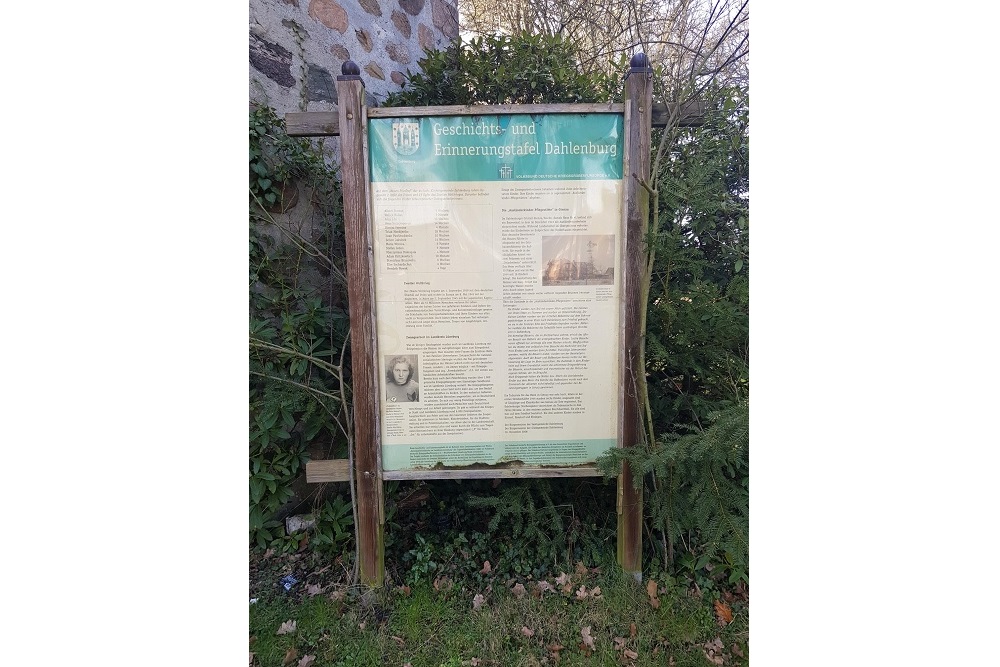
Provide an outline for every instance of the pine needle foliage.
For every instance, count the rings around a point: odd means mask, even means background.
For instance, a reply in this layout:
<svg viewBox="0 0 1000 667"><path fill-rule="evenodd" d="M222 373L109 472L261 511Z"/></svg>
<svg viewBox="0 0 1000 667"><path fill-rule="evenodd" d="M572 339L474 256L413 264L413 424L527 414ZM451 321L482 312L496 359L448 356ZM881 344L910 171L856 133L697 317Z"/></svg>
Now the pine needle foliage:
<svg viewBox="0 0 1000 667"><path fill-rule="evenodd" d="M644 476L654 476L659 487L647 495L647 510L650 521L661 531L671 552L681 549L707 555L730 566L737 578L745 578L748 572L749 492L749 402L742 402L712 415L713 422L705 429L692 433L667 435L655 445L612 450L599 462L603 470L618 472L624 460L637 472L637 488L642 485Z"/></svg>
<svg viewBox="0 0 1000 667"><path fill-rule="evenodd" d="M657 204L660 223L645 241L654 255L648 299L645 342L650 431L657 435L631 450L612 450L597 463L607 473L617 474L624 459L640 474L636 480L645 487L647 517L654 530L646 544L662 552L658 555L668 569L675 569L684 558L707 559L730 570L730 577L746 578L748 573L749 259L748 107L745 89L718 89L707 92L708 112L701 126L681 129L657 176Z"/></svg>

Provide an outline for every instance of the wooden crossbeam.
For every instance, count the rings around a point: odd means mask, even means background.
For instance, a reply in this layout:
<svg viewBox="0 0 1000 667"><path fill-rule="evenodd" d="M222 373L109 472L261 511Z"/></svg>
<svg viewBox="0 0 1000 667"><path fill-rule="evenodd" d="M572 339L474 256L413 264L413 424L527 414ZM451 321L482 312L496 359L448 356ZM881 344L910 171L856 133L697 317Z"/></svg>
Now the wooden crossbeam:
<svg viewBox="0 0 1000 667"><path fill-rule="evenodd" d="M306 463L306 483L347 482L350 478L350 474L349 461L346 459L330 459L326 460L311 460Z"/></svg>
<svg viewBox="0 0 1000 667"><path fill-rule="evenodd" d="M645 258L643 249L650 207L650 194L641 184L650 178L652 83L652 71L644 54L638 54L632 58L630 70L625 80L624 151L623 172L635 176L624 180L624 223L622 272L623 280L620 353L619 446L623 448L636 447L641 441L642 415L638 376L646 370L638 366L642 345L641 314L643 297L641 283ZM643 494L633 483L634 471L626 460L618 479L618 496L617 559L622 568L641 582Z"/></svg>
<svg viewBox="0 0 1000 667"><path fill-rule="evenodd" d="M511 465L506 467L496 466L487 468L465 469L458 468L442 469L415 469L383 472L382 476L384 480L480 479L496 479L598 477L603 475L594 465L584 465L567 467ZM347 459L310 460L306 465L306 478L308 483L344 482L349 480L350 472Z"/></svg>
<svg viewBox="0 0 1000 667"><path fill-rule="evenodd" d="M332 136L339 136L339 125L338 112L290 112L285 115L286 131L289 136L309 137ZM691 102L682 107L679 119L679 125L683 127L693 127L700 126L704 120L704 106L699 102ZM652 108L651 122L653 127L663 127L667 125L670 115L669 109L665 103L653 103ZM369 115L378 115L374 108ZM466 110L476 107L462 107Z"/></svg>
<svg viewBox="0 0 1000 667"><path fill-rule="evenodd" d="M286 131L289 136L311 137L316 136L340 136L338 112L292 112L285 114Z"/></svg>
<svg viewBox="0 0 1000 667"><path fill-rule="evenodd" d="M388 480L445 479L499 479L592 477L598 477L603 474L593 465L582 465L572 467L524 466L483 468L471 469L416 469L392 471L383 471L383 479Z"/></svg>
<svg viewBox="0 0 1000 667"><path fill-rule="evenodd" d="M700 127L704 122L704 118L706 107L702 102L696 100L684 104L681 108L679 116L678 125L682 127ZM652 127L663 127L667 126L670 114L668 106L664 103L652 103L651 123Z"/></svg>

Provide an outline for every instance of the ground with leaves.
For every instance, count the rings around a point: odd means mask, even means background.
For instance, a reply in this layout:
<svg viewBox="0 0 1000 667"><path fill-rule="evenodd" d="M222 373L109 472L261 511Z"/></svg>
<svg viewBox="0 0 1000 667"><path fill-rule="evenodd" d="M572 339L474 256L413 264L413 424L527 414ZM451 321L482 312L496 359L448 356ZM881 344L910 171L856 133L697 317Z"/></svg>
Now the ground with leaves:
<svg viewBox="0 0 1000 667"><path fill-rule="evenodd" d="M389 582L380 591L348 586L350 568L341 561L306 552L288 555L250 554L250 665L261 667L338 667L377 665L424 667L572 665L677 665L748 665L748 594L745 586L705 594L695 587L667 586L650 579L639 585L612 566L588 567L582 563L554 577L538 580L507 577L497 563L483 562L477 570L410 585Z"/></svg>

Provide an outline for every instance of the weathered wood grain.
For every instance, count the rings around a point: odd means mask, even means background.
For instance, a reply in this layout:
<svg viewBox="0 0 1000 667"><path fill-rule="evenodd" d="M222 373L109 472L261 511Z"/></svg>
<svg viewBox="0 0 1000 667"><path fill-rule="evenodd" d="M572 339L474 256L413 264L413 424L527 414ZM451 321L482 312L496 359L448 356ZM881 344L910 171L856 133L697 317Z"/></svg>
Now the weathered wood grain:
<svg viewBox="0 0 1000 667"><path fill-rule="evenodd" d="M285 114L286 132L289 136L336 136L340 134L340 121L339 112L291 112Z"/></svg>
<svg viewBox="0 0 1000 667"><path fill-rule="evenodd" d="M622 113L624 104L589 104L573 105L550 104L546 105L483 105L461 106L374 108L368 109L368 117L393 117L439 115L463 115L545 113ZM336 136L340 134L339 112L290 112L285 115L287 135L304 137L319 136ZM696 101L685 105L679 110L677 123L681 126L698 126L702 124L705 111L703 105ZM670 122L671 108L664 103L652 103L651 127L664 127Z"/></svg>
<svg viewBox="0 0 1000 667"><path fill-rule="evenodd" d="M702 125L704 120L705 106L698 101L692 101L681 106L677 113L677 125L684 127L696 127ZM673 108L661 102L651 104L652 111L651 118L651 127L664 127L669 124L671 115Z"/></svg>
<svg viewBox="0 0 1000 667"><path fill-rule="evenodd" d="M329 459L327 460L314 460L306 463L306 479L307 483L344 482L350 479L349 459Z"/></svg>
<svg viewBox="0 0 1000 667"><path fill-rule="evenodd" d="M643 233L649 213L649 195L640 182L649 180L650 166L652 103L652 77L649 68L632 66L626 78L625 88L624 205L624 227L621 318L622 334L619 381L621 401L619 417L620 447L632 447L639 443L641 420L637 375L645 371L638 363L641 339L640 322L641 291L639 282L643 273ZM618 561L624 570L641 580L642 491L634 488L632 471L626 462L618 479Z"/></svg>
<svg viewBox="0 0 1000 667"><path fill-rule="evenodd" d="M404 116L446 116L537 113L622 113L623 104L529 104L521 105L505 104L488 106L404 107L392 107L381 109L368 109L368 115L373 118L398 118ZM285 113L285 128L290 137L334 137L340 134L340 114L331 110ZM683 105L678 113L677 123L682 127L696 127L703 124L705 109L698 101ZM661 101L652 105L651 126L665 128L670 121L671 108Z"/></svg>
<svg viewBox="0 0 1000 667"><path fill-rule="evenodd" d="M378 399L376 360L377 348L375 322L372 242L368 203L369 195L365 144L366 122L363 82L356 76L339 76L337 82L339 124L341 143L341 171L344 209L343 214L346 244L351 345L355 454L355 474L359 521L358 536L360 555L360 574L363 581L373 586L380 586L384 579L383 494L379 429L380 403Z"/></svg>
<svg viewBox="0 0 1000 667"><path fill-rule="evenodd" d="M519 466L506 468L499 467L432 469L416 469L392 471L383 471L384 480L451 479L504 479L570 477L594 477L602 475L595 466L553 467L539 466Z"/></svg>
<svg viewBox="0 0 1000 667"><path fill-rule="evenodd" d="M587 113L622 113L624 105L617 103L603 103L601 104L541 104L519 105L453 105L429 107L390 107L370 108L369 115L373 118L435 116L477 115L528 114L543 114L566 113L580 114Z"/></svg>

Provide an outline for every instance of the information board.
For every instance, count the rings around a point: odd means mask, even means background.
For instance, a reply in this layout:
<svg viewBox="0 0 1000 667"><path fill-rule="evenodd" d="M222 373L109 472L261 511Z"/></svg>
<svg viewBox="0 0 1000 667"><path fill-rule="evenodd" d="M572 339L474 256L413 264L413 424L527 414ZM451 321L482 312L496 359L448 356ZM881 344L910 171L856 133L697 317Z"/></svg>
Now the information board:
<svg viewBox="0 0 1000 667"><path fill-rule="evenodd" d="M511 462L560 466L589 463L618 442L623 120L621 113L548 113L370 118L368 124L370 186L383 470L398 470Z"/></svg>

